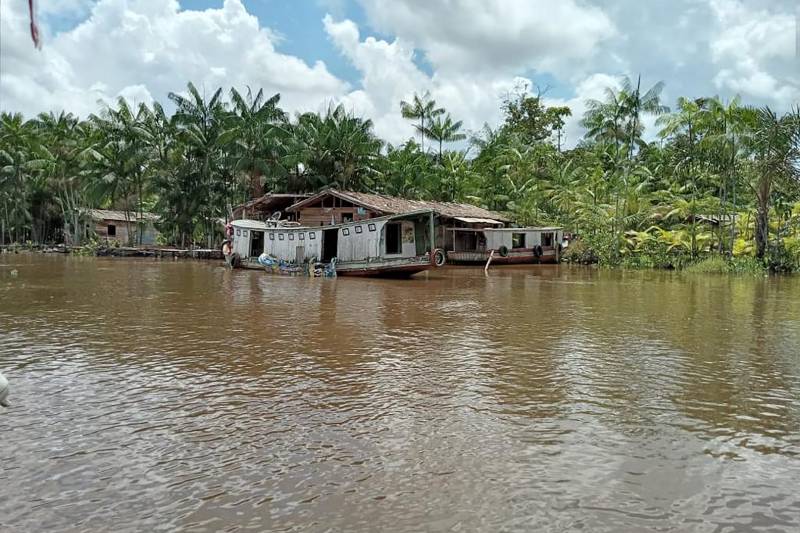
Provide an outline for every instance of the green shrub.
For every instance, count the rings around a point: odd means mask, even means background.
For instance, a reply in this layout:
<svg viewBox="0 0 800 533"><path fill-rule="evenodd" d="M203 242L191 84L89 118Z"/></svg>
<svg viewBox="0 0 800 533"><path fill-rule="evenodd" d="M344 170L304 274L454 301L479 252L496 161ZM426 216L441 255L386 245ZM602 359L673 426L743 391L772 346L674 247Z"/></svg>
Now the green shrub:
<svg viewBox="0 0 800 533"><path fill-rule="evenodd" d="M685 272L698 273L727 274L742 274L763 275L767 271L764 263L753 257L738 257L728 258L723 255L710 255L697 262L687 266Z"/></svg>

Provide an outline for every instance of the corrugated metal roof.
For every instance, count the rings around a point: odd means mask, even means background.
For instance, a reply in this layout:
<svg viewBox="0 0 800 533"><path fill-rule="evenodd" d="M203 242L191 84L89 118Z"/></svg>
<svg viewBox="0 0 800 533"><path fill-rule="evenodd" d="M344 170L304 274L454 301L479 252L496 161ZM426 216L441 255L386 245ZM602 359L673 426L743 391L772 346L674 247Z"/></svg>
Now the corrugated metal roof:
<svg viewBox="0 0 800 533"><path fill-rule="evenodd" d="M318 200L323 197L329 195L337 197L363 207L385 214L395 214L423 210L432 210L441 215L449 218L462 217L485 219L504 222L510 221L505 215L487 210L480 207L469 204L415 200L410 200L397 197L350 191L341 191L334 189L328 189L295 204L285 210L290 211L295 211Z"/></svg>
<svg viewBox="0 0 800 533"><path fill-rule="evenodd" d="M489 219L478 218L464 217L460 217L452 217L456 220L467 223L480 223L491 224L502 225L503 223L497 220Z"/></svg>
<svg viewBox="0 0 800 533"><path fill-rule="evenodd" d="M97 221L98 220L129 221L134 222L138 220L142 220L156 222L160 220L159 216L153 213L143 212L139 218L139 213L133 212L129 212L126 218L126 211L91 209L89 213L92 219Z"/></svg>

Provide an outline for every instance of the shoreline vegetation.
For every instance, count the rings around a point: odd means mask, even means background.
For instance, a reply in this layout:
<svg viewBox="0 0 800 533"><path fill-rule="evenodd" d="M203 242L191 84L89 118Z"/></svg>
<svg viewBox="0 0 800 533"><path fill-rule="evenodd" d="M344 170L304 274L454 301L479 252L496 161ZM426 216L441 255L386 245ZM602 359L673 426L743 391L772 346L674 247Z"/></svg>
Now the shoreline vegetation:
<svg viewBox="0 0 800 533"><path fill-rule="evenodd" d="M333 187L419 199L470 203L507 214L520 225L561 226L577 237L562 255L566 262L616 267L681 269L691 272L751 273L800 271L800 107L785 113L746 105L738 97L726 101L717 97L679 98L672 108L662 103L663 82L644 88L640 79L623 78L618 87L608 87L604 99L587 102L582 122L586 134L573 149L563 146L565 120L573 113L569 108L547 106L543 94L524 85L500 100L503 123L471 133L426 92L399 103L399 113L413 125L417 135L396 146L376 137L372 122L332 103L324 112L289 115L280 106L280 94L269 97L260 90L202 93L190 82L183 93L170 93L171 115L158 103L133 107L124 98L83 120L68 112L41 114L31 119L5 112L0 114L0 246L18 243L99 247L88 216L92 208L117 209L136 215L128 223L129 246L141 245L143 229L134 222L147 212L159 214L160 246L217 248L233 207L268 191L302 193Z"/></svg>

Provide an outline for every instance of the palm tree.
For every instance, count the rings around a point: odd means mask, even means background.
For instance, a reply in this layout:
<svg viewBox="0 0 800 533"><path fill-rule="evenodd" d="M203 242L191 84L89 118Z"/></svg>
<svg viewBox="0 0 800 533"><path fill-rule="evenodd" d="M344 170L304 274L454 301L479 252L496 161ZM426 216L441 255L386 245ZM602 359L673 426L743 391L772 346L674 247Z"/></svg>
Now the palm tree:
<svg viewBox="0 0 800 533"><path fill-rule="evenodd" d="M731 254L734 246L736 227L738 169L737 162L743 152L744 146L743 139L748 135L749 125L753 123L755 110L742 106L740 97L736 96L726 104L718 97L706 99L706 126L708 131L703 141L709 150L709 156L718 161L724 178L720 197L722 205L726 206L730 202L731 209L730 238Z"/></svg>
<svg viewBox="0 0 800 533"><path fill-rule="evenodd" d="M1 113L0 118L0 197L3 209L0 228L1 239L4 243L6 231L13 235L14 241L19 242L30 228L31 215L30 200L31 182L34 178L35 165L33 152L36 141L30 123L25 122L21 114Z"/></svg>
<svg viewBox="0 0 800 533"><path fill-rule="evenodd" d="M245 97L234 88L230 89L230 96L233 107L234 116L231 129L235 132L233 143L234 170L246 174L249 187L249 196L254 199L263 195L263 176L271 171L282 170L279 164L282 154L281 132L284 132L288 116L279 106L280 94L276 94L266 100L262 88L254 95L249 86Z"/></svg>
<svg viewBox="0 0 800 533"><path fill-rule="evenodd" d="M436 102L431 97L430 93L427 91L420 97L416 92L410 102L404 101L400 102L402 117L411 120L419 120L419 124L415 125L416 130L420 135L420 142L422 151L424 152L424 141L426 128L425 123L444 113L444 109L436 107Z"/></svg>
<svg viewBox="0 0 800 533"><path fill-rule="evenodd" d="M306 188L312 190L332 185L345 189L366 190L370 187L372 177L378 175L378 162L382 142L374 135L372 121L351 115L341 104L335 107L331 105L324 116L313 113L307 113L299 116L293 133L297 138L297 162L301 163L307 179Z"/></svg>
<svg viewBox="0 0 800 533"><path fill-rule="evenodd" d="M796 108L792 112L780 117L767 106L756 111L754 128L748 141L752 152L756 178L752 186L757 205L756 226L756 256L762 259L765 255L768 239L770 202L774 187L777 181L797 180L800 175L800 108Z"/></svg>
<svg viewBox="0 0 800 533"><path fill-rule="evenodd" d="M422 134L432 140L438 142L438 160L442 162L443 143L448 142L455 142L466 139L466 135L460 132L462 125L462 121L454 121L449 113L444 118L437 116L424 130Z"/></svg>
<svg viewBox="0 0 800 533"><path fill-rule="evenodd" d="M42 142L38 150L42 165L43 177L52 193L61 212L68 241L79 245L84 235L86 225L84 219L87 205L84 166L91 148L88 131L89 125L80 121L73 114L61 112L57 114L51 112L41 114L32 122Z"/></svg>
<svg viewBox="0 0 800 533"><path fill-rule="evenodd" d="M225 177L233 174L225 156L236 134L235 130L227 128L229 115L222 100L222 89L218 88L207 100L191 82L187 84L188 96L172 93L168 95L177 107L175 118L178 139L182 146L182 168L178 172L183 177L180 182L183 186L188 186L195 196L195 201L185 206L192 212L174 213L181 216L181 239L184 240L189 234L192 225L199 223L203 230L209 247L213 247L215 220L224 214L224 201L227 181Z"/></svg>

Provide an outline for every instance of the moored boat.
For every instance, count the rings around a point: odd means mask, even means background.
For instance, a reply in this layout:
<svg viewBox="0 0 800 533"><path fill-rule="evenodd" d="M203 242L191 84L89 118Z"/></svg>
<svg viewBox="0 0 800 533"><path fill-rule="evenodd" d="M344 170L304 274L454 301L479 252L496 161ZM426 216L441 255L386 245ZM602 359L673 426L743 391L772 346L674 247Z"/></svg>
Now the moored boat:
<svg viewBox="0 0 800 533"><path fill-rule="evenodd" d="M493 264L542 263L556 263L560 261L561 244L563 237L563 229L559 227L488 228L460 228L452 227L444 230L451 233L452 238L447 241L451 243L446 252L447 263L464 264L486 263L491 255Z"/></svg>
<svg viewBox="0 0 800 533"><path fill-rule="evenodd" d="M432 242L434 213L431 209L327 226L302 226L295 222L243 220L232 221L232 251L236 258L236 266L278 272L312 275L328 272L336 275L406 277L429 269L444 262L444 252L433 249Z"/></svg>

